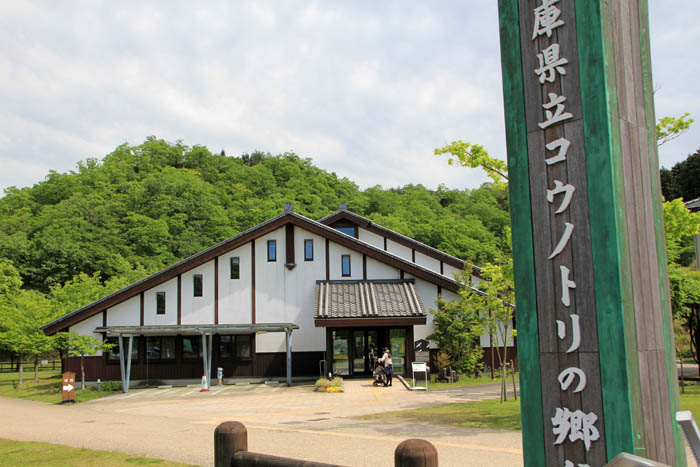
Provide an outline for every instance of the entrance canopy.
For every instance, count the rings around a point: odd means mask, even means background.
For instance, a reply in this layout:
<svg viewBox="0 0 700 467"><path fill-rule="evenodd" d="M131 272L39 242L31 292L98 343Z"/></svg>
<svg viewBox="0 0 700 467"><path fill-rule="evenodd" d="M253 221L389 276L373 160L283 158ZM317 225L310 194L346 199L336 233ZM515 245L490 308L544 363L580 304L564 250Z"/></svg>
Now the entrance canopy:
<svg viewBox="0 0 700 467"><path fill-rule="evenodd" d="M119 342L120 366L123 392L128 392L129 388L131 368L131 354L134 336L142 335L147 336L159 336L197 334L202 335L202 352L204 371L206 378L207 390L211 382L212 338L214 334L230 335L235 334L247 334L259 332L286 332L286 352L287 384L291 386L292 369L291 367L292 331L300 328L294 323L268 323L266 324L227 324L213 325L209 324L197 325L155 325L133 326L105 326L96 328L94 332L104 334L109 337L118 336ZM125 337L127 341L128 350L124 344Z"/></svg>
<svg viewBox="0 0 700 467"><path fill-rule="evenodd" d="M411 279L401 280L338 281L316 281L315 314L314 315L316 326L376 326L425 324L427 315L421 300L415 289L415 281Z"/></svg>

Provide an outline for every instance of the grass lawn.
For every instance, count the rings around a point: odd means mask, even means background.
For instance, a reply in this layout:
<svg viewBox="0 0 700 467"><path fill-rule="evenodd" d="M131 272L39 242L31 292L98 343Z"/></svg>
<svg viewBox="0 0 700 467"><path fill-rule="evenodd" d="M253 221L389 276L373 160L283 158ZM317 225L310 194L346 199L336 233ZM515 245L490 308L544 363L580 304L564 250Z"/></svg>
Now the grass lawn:
<svg viewBox="0 0 700 467"><path fill-rule="evenodd" d="M7 397L33 400L52 403L60 403L62 398L61 379L61 373L49 370L39 371L39 382L34 382L34 375L33 371L25 371L23 375L23 385L18 385L19 374L14 372L10 373L0 373L0 396ZM118 391L107 391L103 390L98 393L94 387L86 387L85 391L76 388L76 402L82 402L114 394ZM76 385L80 388L80 382Z"/></svg>
<svg viewBox="0 0 700 467"><path fill-rule="evenodd" d="M520 401L514 401L511 395L509 401L502 404L498 401L482 401L478 402L449 404L432 407L367 415L358 418L370 420L382 420L409 423L425 423L439 425L507 430L520 430ZM696 421L700 420L700 387L697 383L691 382L685 388L685 393L681 395L681 410L691 410Z"/></svg>
<svg viewBox="0 0 700 467"><path fill-rule="evenodd" d="M177 466L186 466L184 464L156 459L145 458L116 452L75 448L53 444L32 442L24 442L0 439L0 465L7 466L43 465L63 465L91 467L96 465L103 466L148 465Z"/></svg>
<svg viewBox="0 0 700 467"><path fill-rule="evenodd" d="M476 385L493 384L500 384L501 380L500 376L494 380L490 379L490 375L486 375L479 377L473 377L461 375L459 381L454 383L440 382L437 381L437 375L433 374L429 385L430 390ZM507 381L509 391L512 391L512 377L509 373ZM425 381L418 376L417 382L419 386ZM412 378L409 377L405 380L412 386ZM518 379L518 374L516 373L515 378L517 384Z"/></svg>

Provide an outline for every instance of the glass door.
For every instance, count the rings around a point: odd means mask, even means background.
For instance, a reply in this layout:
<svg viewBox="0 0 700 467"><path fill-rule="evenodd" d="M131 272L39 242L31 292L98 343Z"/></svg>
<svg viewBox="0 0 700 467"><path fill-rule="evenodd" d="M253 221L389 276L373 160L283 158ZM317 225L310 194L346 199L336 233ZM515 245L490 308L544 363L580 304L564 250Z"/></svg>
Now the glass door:
<svg viewBox="0 0 700 467"><path fill-rule="evenodd" d="M394 329L396 328L390 330L390 348L392 356L392 361L394 373L399 374L406 374L406 328Z"/></svg>
<svg viewBox="0 0 700 467"><path fill-rule="evenodd" d="M350 348L349 343L349 330L346 329L332 330L332 345L333 351L332 362L333 374L338 375L346 376L350 374L350 357L349 352Z"/></svg>
<svg viewBox="0 0 700 467"><path fill-rule="evenodd" d="M365 373L366 369L365 336L365 332L356 330L353 334L354 349L353 356L353 374L360 374Z"/></svg>

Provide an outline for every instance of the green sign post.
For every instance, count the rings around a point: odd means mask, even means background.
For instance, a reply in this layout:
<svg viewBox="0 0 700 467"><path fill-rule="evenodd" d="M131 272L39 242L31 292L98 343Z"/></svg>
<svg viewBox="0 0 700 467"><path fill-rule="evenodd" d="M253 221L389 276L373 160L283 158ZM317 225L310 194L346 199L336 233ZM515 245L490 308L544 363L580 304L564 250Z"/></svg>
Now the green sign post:
<svg viewBox="0 0 700 467"><path fill-rule="evenodd" d="M501 46L514 257L525 466L602 466L622 451L671 465L685 465L682 436L672 416L679 407L656 146L646 0L499 0Z"/></svg>

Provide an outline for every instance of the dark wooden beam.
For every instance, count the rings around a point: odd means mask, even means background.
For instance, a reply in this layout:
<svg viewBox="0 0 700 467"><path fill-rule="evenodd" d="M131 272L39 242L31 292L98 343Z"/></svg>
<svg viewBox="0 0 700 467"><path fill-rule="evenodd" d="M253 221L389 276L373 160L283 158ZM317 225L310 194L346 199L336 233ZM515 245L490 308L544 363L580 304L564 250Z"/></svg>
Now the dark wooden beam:
<svg viewBox="0 0 700 467"><path fill-rule="evenodd" d="M140 294L140 325L143 326L144 324L144 294L142 291Z"/></svg>
<svg viewBox="0 0 700 467"><path fill-rule="evenodd" d="M182 306L182 283L181 276L182 275L178 274L177 279L177 324L179 325L181 324Z"/></svg>
<svg viewBox="0 0 700 467"><path fill-rule="evenodd" d="M285 243L286 261L285 266L289 269L293 269L295 266L295 254L294 229L294 225L288 222L285 226Z"/></svg>
<svg viewBox="0 0 700 467"><path fill-rule="evenodd" d="M256 266L255 253L255 241L254 238L251 242L251 323L254 324L256 323L256 271L255 264Z"/></svg>
<svg viewBox="0 0 700 467"><path fill-rule="evenodd" d="M219 319L219 296L218 292L219 286L219 278L218 257L215 257L214 260L214 323L218 325Z"/></svg>
<svg viewBox="0 0 700 467"><path fill-rule="evenodd" d="M397 326L420 325L426 324L426 317L415 317L411 318L374 318L342 319L315 319L315 327L355 327L364 326L368 327L375 326Z"/></svg>

